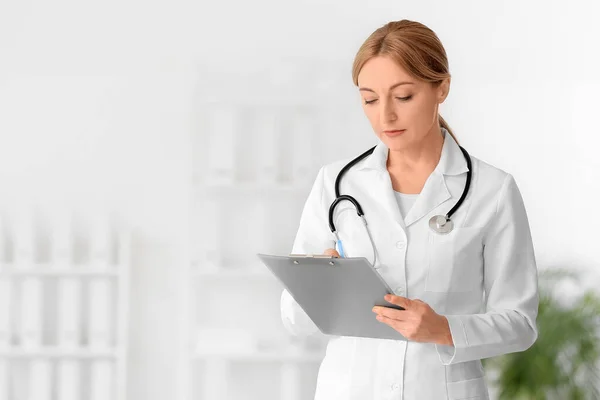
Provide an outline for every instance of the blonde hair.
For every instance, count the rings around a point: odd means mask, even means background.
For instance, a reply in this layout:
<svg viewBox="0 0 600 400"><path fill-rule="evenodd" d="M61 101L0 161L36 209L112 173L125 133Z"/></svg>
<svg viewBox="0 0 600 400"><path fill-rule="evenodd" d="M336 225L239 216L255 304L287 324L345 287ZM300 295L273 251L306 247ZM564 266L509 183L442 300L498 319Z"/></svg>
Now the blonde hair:
<svg viewBox="0 0 600 400"><path fill-rule="evenodd" d="M352 77L354 84L358 87L358 75L365 63L372 58L378 56L387 56L396 62L410 74L417 79L428 82L435 86L440 84L444 79L450 77L447 57L444 47L435 33L430 29L421 23L404 19L399 21L392 21L374 31L359 48L354 60L352 70ZM448 131L457 143L459 143L446 121L438 113L439 125Z"/></svg>

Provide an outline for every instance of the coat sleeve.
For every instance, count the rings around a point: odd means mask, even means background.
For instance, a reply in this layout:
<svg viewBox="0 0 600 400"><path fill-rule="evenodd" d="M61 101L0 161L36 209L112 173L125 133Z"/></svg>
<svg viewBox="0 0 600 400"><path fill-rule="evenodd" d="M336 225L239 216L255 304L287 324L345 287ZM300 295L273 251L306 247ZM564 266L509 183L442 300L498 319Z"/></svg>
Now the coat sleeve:
<svg viewBox="0 0 600 400"><path fill-rule="evenodd" d="M323 254L324 250L335 246L335 241L329 228L327 218L327 208L324 203L324 166L319 171L302 211L298 230L293 245L291 253L296 254ZM284 289L281 296L281 318L286 329L295 336L307 336L320 332L318 328L293 298L289 292Z"/></svg>
<svg viewBox="0 0 600 400"><path fill-rule="evenodd" d="M511 174L507 174L501 189L495 215L484 238L483 258L484 268L485 302L485 313L468 315L445 315L448 320L454 344L450 346L435 344L441 362L445 365L492 357L504 354L526 350L536 341L538 334L536 323L539 302L538 291L538 274L528 219L521 194L514 179Z"/></svg>

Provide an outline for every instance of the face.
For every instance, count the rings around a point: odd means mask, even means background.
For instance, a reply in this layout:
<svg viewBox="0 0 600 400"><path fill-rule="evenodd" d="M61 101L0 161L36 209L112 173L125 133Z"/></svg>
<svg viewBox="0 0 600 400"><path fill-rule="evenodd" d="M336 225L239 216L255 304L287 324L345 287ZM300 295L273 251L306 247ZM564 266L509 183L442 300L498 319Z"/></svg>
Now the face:
<svg viewBox="0 0 600 400"><path fill-rule="evenodd" d="M413 77L388 57L379 56L371 59L363 66L358 77L358 85L363 109L376 135L387 145L390 150L400 150L417 145L422 142L433 132L439 132L438 107L446 98L450 81L449 77L439 85L435 86L427 82L421 81ZM394 130L403 130L403 132L385 132Z"/></svg>

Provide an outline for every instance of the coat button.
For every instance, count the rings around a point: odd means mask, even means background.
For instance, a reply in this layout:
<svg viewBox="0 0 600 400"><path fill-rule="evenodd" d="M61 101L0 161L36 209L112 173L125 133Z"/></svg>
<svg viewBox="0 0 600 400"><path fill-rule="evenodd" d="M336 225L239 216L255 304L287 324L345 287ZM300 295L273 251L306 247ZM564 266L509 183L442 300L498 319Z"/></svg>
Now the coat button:
<svg viewBox="0 0 600 400"><path fill-rule="evenodd" d="M399 241L396 243L396 247L399 249L403 249L405 247L405 243L403 241Z"/></svg>
<svg viewBox="0 0 600 400"><path fill-rule="evenodd" d="M399 286L394 290L396 290L396 294L402 296L404 296L404 286Z"/></svg>
<svg viewBox="0 0 600 400"><path fill-rule="evenodd" d="M400 386L398 383L393 384L391 385L391 389L394 391L399 390Z"/></svg>

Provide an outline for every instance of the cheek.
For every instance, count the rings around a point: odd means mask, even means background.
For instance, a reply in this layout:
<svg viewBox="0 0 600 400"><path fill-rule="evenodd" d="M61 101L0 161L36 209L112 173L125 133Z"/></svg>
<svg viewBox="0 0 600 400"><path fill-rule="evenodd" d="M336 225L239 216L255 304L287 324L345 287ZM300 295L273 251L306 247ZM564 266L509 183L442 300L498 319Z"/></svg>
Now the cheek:
<svg viewBox="0 0 600 400"><path fill-rule="evenodd" d="M407 124L415 128L428 126L431 122L432 116L435 115L435 107L427 101L421 101L419 102L415 101L409 105L407 104L402 110L400 114Z"/></svg>
<svg viewBox="0 0 600 400"><path fill-rule="evenodd" d="M417 122L423 119L428 112L427 108L427 104L422 101L414 101L405 106L403 111L408 120L412 121Z"/></svg>

